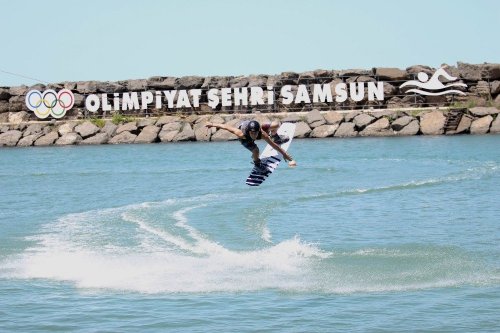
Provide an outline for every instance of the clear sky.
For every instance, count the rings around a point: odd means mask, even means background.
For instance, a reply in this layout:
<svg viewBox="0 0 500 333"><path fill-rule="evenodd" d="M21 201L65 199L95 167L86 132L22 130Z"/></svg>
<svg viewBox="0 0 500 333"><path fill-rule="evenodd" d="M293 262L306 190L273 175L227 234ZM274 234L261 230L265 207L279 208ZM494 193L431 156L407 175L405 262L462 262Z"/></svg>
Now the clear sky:
<svg viewBox="0 0 500 333"><path fill-rule="evenodd" d="M473 63L500 63L500 0L421 0L417 1L377 0L241 0L181 0L162 1L100 0L70 1L0 0L0 86L31 85L38 82L4 73L6 71L49 82L93 80L110 81L156 76L277 74L286 71L300 72L318 69L339 69L383 67L405 68L418 63L435 67L445 63L454 65L458 61Z"/></svg>

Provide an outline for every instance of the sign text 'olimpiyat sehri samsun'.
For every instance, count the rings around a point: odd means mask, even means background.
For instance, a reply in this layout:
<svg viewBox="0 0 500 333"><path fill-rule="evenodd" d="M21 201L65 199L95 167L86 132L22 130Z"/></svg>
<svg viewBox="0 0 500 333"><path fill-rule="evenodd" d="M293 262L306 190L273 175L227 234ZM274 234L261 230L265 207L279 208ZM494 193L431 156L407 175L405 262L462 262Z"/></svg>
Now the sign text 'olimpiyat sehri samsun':
<svg viewBox="0 0 500 333"><path fill-rule="evenodd" d="M199 89L191 89L189 90L174 90L131 92L108 94L92 94L87 97L85 103L87 110L91 112L96 112L100 109L107 111L145 110L152 107L159 109L165 106L170 109L189 108L199 108L203 91ZM334 101L338 103L345 102L349 97L354 101L360 101L364 98L366 89L369 101L384 99L383 82L357 82L355 83L339 83L333 87L329 84L314 84L310 90L307 85L300 85L296 86L288 85L283 86L280 90L281 103L285 105L304 103L330 103ZM275 100L275 92L273 86L268 86L266 90L260 87L224 88L210 88L206 93L207 100L206 104L215 110L219 105L223 107L240 106L273 105Z"/></svg>
<svg viewBox="0 0 500 333"><path fill-rule="evenodd" d="M165 108L172 109L195 108L200 107L201 101L215 110L219 107L232 107L266 105L273 105L276 99L274 86L267 86L265 89L260 87L222 88L213 88L206 91L200 89L129 92L108 94L91 94L86 97L85 102L86 109L90 112L107 111L115 111L144 110L152 108L160 109ZM384 101L384 81L375 82L358 82L330 84L294 85L284 85L279 91L279 100L283 105L321 103L343 103L349 98L355 102L361 101L366 97L368 101ZM73 93L67 89L63 89L58 92L50 89L43 92L36 90L29 91L26 96L26 105L29 110L33 111L38 118L45 118L50 115L55 118L62 118L68 110L73 107L75 100ZM448 94L465 95L466 84L455 81L459 79L447 73L444 68L438 68L430 78L427 73L422 72L418 73L417 80L411 80L404 83L399 87L416 87L405 92L429 96L436 96ZM448 81L445 85L439 78L443 77Z"/></svg>

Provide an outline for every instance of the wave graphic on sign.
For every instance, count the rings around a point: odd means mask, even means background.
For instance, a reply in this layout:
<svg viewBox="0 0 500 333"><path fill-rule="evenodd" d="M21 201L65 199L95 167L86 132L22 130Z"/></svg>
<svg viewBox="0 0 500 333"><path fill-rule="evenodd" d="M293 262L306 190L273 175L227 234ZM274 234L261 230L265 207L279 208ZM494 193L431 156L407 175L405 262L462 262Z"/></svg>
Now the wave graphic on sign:
<svg viewBox="0 0 500 333"><path fill-rule="evenodd" d="M454 87L467 87L467 85L463 83L454 82L456 83L443 84L439 79L441 76L450 81L455 81L459 78L452 76L445 71L444 68L439 68L432 76L429 80L429 75L424 72L419 72L417 76L418 80L414 80L408 81L402 84L400 88L407 86L415 86L419 88L410 89L405 93L411 93L409 92L417 93L422 95L435 96L449 94L467 95L465 93L459 90L453 89L448 89Z"/></svg>

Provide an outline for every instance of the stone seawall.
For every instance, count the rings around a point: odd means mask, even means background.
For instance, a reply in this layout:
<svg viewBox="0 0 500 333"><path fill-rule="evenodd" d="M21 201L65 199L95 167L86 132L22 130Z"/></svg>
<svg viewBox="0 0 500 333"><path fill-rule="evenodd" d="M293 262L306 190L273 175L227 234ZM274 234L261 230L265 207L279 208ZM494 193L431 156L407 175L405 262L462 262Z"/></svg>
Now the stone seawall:
<svg viewBox="0 0 500 333"><path fill-rule="evenodd" d="M500 133L500 110L495 107L475 107L468 109L423 109L352 111L320 111L316 109L308 112L257 114L184 115L138 118L117 117L109 119L50 121L25 121L26 116L21 113L12 113L8 123L0 123L0 147L8 146L12 147L68 145L118 144L192 141L224 141L237 139L234 135L224 130L206 129L205 122L222 123L236 126L244 119L256 119L262 123L278 120L282 122L293 122L297 124L295 136L299 138L308 138L382 136L437 135L448 134L490 134Z"/></svg>

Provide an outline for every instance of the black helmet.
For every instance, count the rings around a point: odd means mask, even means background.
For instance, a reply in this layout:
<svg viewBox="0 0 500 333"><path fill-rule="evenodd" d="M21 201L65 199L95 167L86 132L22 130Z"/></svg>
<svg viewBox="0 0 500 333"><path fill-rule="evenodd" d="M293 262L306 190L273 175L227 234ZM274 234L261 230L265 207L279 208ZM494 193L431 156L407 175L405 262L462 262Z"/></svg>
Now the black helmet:
<svg viewBox="0 0 500 333"><path fill-rule="evenodd" d="M248 131L259 132L261 127L258 121L252 120L254 121L250 121L247 128Z"/></svg>

